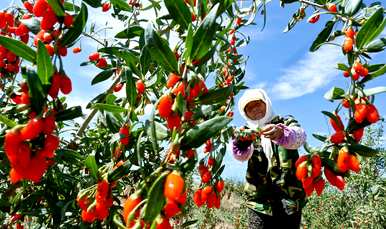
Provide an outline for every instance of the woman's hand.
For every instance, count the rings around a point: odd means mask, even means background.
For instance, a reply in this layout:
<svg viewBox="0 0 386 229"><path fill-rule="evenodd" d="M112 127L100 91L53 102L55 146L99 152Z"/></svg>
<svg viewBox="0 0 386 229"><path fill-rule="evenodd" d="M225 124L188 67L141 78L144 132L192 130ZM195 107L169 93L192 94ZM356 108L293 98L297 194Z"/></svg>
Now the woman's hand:
<svg viewBox="0 0 386 229"><path fill-rule="evenodd" d="M283 129L278 126L274 124L268 124L261 129L261 133L263 136L272 140L276 140L280 139L283 135L284 133Z"/></svg>

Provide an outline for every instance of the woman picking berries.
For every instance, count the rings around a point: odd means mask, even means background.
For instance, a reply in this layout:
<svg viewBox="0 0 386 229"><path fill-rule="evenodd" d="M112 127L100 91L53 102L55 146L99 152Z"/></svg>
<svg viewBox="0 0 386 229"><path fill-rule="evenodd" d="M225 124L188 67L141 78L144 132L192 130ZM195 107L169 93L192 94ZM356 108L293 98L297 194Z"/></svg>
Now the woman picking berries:
<svg viewBox="0 0 386 229"><path fill-rule="evenodd" d="M296 169L294 164L299 156L297 149L305 143L306 134L295 119L291 116L280 117L274 114L270 100L265 91L261 89L248 89L240 99L238 105L240 113L247 123L247 127L242 127L239 132L237 130L233 140L233 154L236 159L242 161L248 161L245 190L247 194L247 206L249 209L249 228L300 228L301 210L305 203L305 194L300 181L298 181L295 175ZM261 137L245 137L244 131Z"/></svg>

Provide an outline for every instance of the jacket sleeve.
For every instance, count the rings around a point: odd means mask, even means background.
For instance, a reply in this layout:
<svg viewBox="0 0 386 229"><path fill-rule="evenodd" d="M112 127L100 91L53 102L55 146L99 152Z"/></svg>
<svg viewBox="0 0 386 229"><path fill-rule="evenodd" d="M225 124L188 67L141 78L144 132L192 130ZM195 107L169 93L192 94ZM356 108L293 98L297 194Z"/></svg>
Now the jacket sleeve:
<svg viewBox="0 0 386 229"><path fill-rule="evenodd" d="M276 125L283 129L283 136L279 139L273 142L277 144L282 146L287 149L297 149L303 145L306 139L306 134L303 128L302 129L296 120L295 120L291 117L284 122L284 124L280 123Z"/></svg>

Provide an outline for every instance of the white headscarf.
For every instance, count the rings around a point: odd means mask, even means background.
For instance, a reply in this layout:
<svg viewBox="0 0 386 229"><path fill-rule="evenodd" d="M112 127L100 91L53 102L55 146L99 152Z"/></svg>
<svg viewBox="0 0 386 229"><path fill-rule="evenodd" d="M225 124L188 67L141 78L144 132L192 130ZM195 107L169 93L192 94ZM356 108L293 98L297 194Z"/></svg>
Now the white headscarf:
<svg viewBox="0 0 386 229"><path fill-rule="evenodd" d="M246 121L248 125L248 127L252 129L261 128L271 121L274 116L274 114L271 101L266 92L262 89L249 89L244 92L238 103L238 108L241 115ZM266 111L265 116L261 119L257 120L253 120L248 117L245 112L245 107L248 103L257 100L262 100L266 105ZM261 136L261 144L264 152L268 160L268 171L272 166L272 159L273 153L272 144L270 139L263 136Z"/></svg>

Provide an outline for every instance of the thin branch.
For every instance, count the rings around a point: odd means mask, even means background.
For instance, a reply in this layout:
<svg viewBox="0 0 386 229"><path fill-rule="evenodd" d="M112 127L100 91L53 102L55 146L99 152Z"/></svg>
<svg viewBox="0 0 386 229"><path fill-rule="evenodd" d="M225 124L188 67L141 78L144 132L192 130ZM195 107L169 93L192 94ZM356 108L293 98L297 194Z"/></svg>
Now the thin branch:
<svg viewBox="0 0 386 229"><path fill-rule="evenodd" d="M90 114L88 116L84 122L79 129L77 133L77 136L81 136L84 132L87 127L93 118L96 114L98 110L95 107ZM120 77L117 77L117 78L114 82L106 92L108 94L110 94L113 90L116 84L120 81Z"/></svg>

